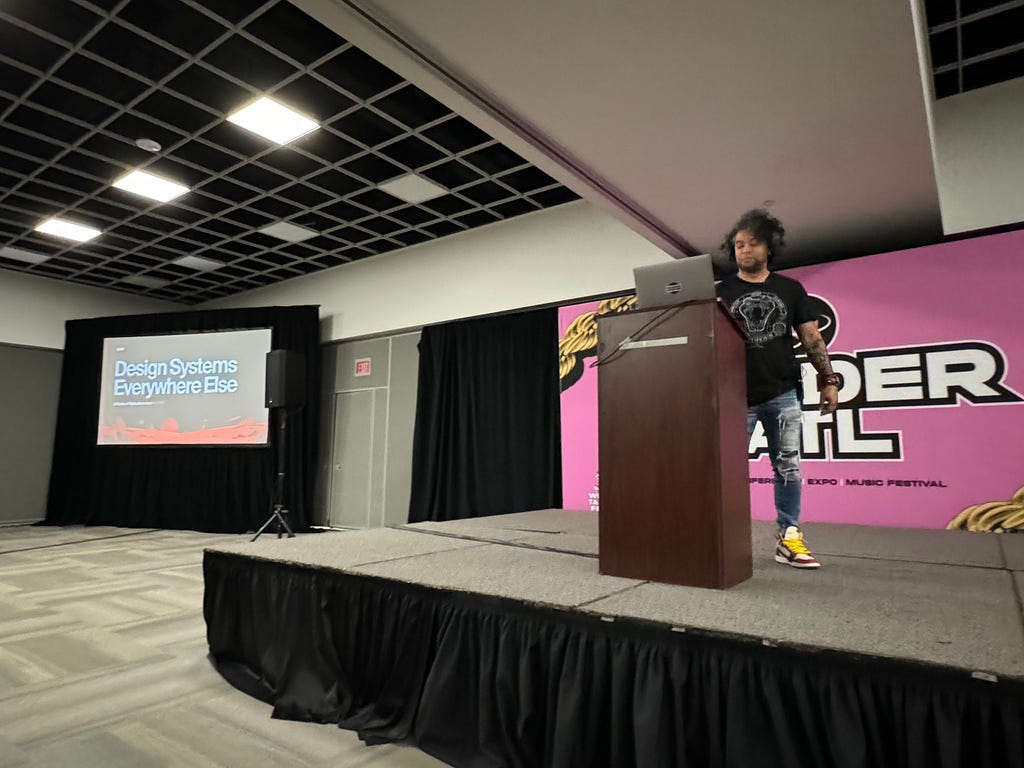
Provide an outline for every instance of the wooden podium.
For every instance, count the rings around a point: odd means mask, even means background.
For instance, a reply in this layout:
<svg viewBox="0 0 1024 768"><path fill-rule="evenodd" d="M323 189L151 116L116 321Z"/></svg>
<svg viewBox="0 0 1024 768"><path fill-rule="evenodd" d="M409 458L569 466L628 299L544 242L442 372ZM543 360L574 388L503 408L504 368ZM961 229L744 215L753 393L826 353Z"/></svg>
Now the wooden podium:
<svg viewBox="0 0 1024 768"><path fill-rule="evenodd" d="M599 387L599 567L603 574L721 590L738 584L753 575L747 456L745 342L741 331L726 309L713 299L685 303L675 307L604 316L598 319Z"/></svg>

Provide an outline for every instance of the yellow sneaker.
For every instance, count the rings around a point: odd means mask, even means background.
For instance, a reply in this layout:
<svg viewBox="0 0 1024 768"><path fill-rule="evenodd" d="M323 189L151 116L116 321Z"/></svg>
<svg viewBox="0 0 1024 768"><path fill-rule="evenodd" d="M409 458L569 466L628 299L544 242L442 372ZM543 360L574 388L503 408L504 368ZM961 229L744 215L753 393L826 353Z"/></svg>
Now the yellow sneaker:
<svg viewBox="0 0 1024 768"><path fill-rule="evenodd" d="M776 562L804 569L815 569L820 567L820 563L810 554L803 540L802 534L796 526L789 526L784 533L779 534L774 558Z"/></svg>

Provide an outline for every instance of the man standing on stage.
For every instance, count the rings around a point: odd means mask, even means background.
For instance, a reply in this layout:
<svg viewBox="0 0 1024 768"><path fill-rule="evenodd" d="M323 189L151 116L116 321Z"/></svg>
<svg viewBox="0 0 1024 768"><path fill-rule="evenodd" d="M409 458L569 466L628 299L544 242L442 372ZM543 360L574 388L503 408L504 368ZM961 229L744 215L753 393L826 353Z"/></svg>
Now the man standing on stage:
<svg viewBox="0 0 1024 768"><path fill-rule="evenodd" d="M791 332L795 331L818 375L817 379L822 414L835 412L842 377L834 372L806 292L799 282L769 271L768 267L779 255L784 244L784 229L779 220L764 210L756 209L744 213L723 242L722 248L738 268L738 273L721 281L717 287L718 297L746 331L747 415L748 441L758 420L762 423L767 440L775 482L774 486L778 528L775 561L810 570L821 565L809 552L799 528L801 493L800 454L802 392L800 372L794 353Z"/></svg>

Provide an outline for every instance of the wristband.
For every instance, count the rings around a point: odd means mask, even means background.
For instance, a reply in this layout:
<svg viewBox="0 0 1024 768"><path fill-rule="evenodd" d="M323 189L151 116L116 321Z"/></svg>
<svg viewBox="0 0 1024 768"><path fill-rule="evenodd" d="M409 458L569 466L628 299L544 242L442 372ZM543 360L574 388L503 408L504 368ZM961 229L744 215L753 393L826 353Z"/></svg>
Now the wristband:
<svg viewBox="0 0 1024 768"><path fill-rule="evenodd" d="M844 377L839 372L834 372L830 373L817 373L817 385L819 391L828 386L834 386L838 389L842 388L844 384Z"/></svg>

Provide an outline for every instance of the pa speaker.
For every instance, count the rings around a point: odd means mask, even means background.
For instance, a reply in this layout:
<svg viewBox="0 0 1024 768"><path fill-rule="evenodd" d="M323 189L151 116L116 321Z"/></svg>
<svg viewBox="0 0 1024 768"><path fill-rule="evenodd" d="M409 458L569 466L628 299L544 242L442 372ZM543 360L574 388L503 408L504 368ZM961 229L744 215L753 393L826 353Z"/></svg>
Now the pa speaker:
<svg viewBox="0 0 1024 768"><path fill-rule="evenodd" d="M305 393L305 360L302 354L293 350L277 349L266 353L266 372L265 405L269 408L295 408L304 405Z"/></svg>

